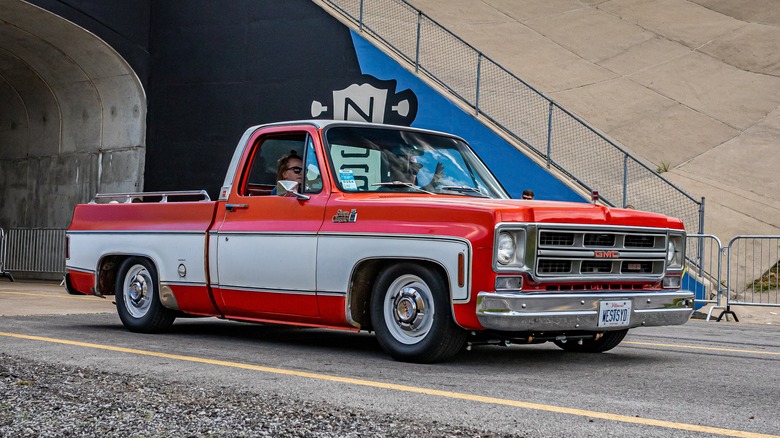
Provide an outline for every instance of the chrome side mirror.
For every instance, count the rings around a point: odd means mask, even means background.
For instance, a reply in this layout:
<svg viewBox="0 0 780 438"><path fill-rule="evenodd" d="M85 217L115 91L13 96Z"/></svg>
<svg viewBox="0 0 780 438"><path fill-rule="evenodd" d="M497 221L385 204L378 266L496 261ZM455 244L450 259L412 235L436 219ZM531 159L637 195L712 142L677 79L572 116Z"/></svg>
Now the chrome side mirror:
<svg viewBox="0 0 780 438"><path fill-rule="evenodd" d="M307 200L311 198L298 192L299 188L299 183L294 181L286 180L281 180L277 182L276 190L278 196L287 197L294 197L300 200Z"/></svg>

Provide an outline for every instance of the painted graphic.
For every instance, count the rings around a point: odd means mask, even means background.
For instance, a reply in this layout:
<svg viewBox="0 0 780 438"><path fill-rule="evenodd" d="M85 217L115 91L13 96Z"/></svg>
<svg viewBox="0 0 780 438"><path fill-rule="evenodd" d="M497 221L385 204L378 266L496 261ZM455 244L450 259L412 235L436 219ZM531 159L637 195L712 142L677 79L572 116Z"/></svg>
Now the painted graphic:
<svg viewBox="0 0 780 438"><path fill-rule="evenodd" d="M409 126L414 122L418 109L418 103L417 96L409 89L396 93L397 80L381 80L369 75L363 75L358 83L353 83L343 89L333 90L331 100L324 102L317 100L311 102L311 117L316 118L369 122Z"/></svg>

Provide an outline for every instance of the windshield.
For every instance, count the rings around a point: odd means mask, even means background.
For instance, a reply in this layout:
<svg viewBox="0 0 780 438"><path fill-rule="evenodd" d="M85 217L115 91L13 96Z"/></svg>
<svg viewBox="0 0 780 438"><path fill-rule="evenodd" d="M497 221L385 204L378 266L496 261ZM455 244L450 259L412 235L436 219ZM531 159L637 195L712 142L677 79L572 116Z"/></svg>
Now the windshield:
<svg viewBox="0 0 780 438"><path fill-rule="evenodd" d="M461 140L443 135L392 128L359 127L351 126L334 126L325 131L326 149L337 183L341 190L349 192L370 192L383 191L421 193L441 193L494 198L509 198L498 182L470 148Z"/></svg>

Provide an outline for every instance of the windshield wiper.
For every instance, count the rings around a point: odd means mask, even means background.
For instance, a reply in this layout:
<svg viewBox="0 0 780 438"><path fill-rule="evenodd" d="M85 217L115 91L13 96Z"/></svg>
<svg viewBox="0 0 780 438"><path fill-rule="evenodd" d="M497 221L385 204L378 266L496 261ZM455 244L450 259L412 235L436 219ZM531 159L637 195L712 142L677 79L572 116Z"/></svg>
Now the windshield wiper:
<svg viewBox="0 0 780 438"><path fill-rule="evenodd" d="M461 193L474 194L478 195L478 196L487 198L488 196L481 192L479 188L476 188L468 186L442 186L438 188L441 190L446 190L453 191Z"/></svg>
<svg viewBox="0 0 780 438"><path fill-rule="evenodd" d="M409 188L425 193L429 194L433 194L433 193L423 189L416 185L411 183L399 181L391 181L389 182L372 183L371 186L394 187L405 187Z"/></svg>

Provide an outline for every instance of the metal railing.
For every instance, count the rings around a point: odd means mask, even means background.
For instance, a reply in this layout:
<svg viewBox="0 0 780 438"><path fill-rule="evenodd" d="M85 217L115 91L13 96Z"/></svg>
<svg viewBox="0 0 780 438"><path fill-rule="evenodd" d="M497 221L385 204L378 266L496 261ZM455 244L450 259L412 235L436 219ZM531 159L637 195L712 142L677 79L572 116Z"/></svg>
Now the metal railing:
<svg viewBox="0 0 780 438"><path fill-rule="evenodd" d="M780 236L774 235L759 235L747 236L741 235L733 238L727 246L728 255L727 282L728 287L727 306L736 305L765 306L780 307Z"/></svg>
<svg viewBox="0 0 780 438"><path fill-rule="evenodd" d="M14 273L27 273L63 275L65 271L65 229L45 228L11 228L6 236L5 259L5 270Z"/></svg>
<svg viewBox="0 0 780 438"><path fill-rule="evenodd" d="M371 35L409 63L417 73L422 73L443 87L472 109L475 116L481 116L520 142L546 162L548 168L556 169L588 193L596 189L606 204L657 212L682 219L688 231L703 233L704 199L696 200L647 165L641 162L579 118L563 108L404 0L322 0L349 21L360 31Z"/></svg>
<svg viewBox="0 0 780 438"><path fill-rule="evenodd" d="M6 270L7 262L7 252L6 235L3 229L0 227L0 277L6 277L13 281L15 281L11 273Z"/></svg>
<svg viewBox="0 0 780 438"><path fill-rule="evenodd" d="M723 309L717 319L719 321L725 316L732 315L736 321L740 321L731 307L736 305L774 307L780 307L780 235L742 235L734 237L725 248L716 236L702 234L688 234L686 253L689 283L682 286L695 290L697 303L713 304L707 314L708 321L715 309Z"/></svg>
<svg viewBox="0 0 780 438"><path fill-rule="evenodd" d="M695 292L696 304L712 304L707 313L707 321L711 318L713 311L717 309L727 310L723 303L724 285L721 279L723 275L722 267L725 255L721 241L715 235L697 234L688 234L686 242L686 251L688 283L682 286Z"/></svg>

